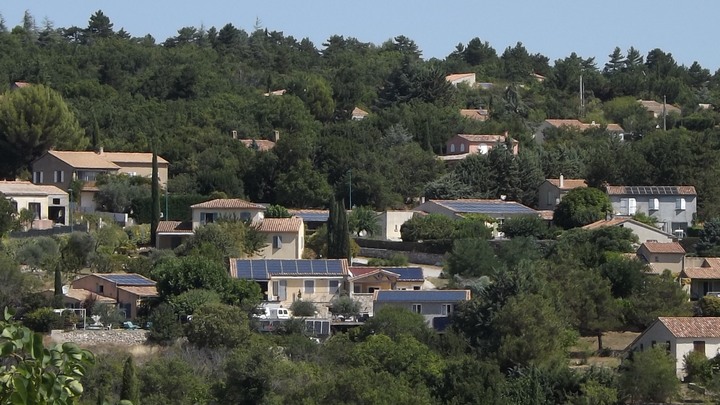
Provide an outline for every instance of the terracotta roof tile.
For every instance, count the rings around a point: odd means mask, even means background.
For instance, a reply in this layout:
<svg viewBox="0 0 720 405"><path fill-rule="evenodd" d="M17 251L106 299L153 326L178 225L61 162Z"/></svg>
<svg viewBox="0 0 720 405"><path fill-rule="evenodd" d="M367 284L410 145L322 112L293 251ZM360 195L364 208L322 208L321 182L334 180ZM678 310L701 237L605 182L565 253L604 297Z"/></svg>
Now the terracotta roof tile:
<svg viewBox="0 0 720 405"><path fill-rule="evenodd" d="M36 196L59 195L67 195L67 193L56 186L48 185L37 185L27 181L0 181L0 192L8 196Z"/></svg>
<svg viewBox="0 0 720 405"><path fill-rule="evenodd" d="M586 179L563 179L563 186L561 189L565 190L569 190L577 188L583 188L587 187ZM560 179L546 179L546 181L559 188L560 188Z"/></svg>
<svg viewBox="0 0 720 405"><path fill-rule="evenodd" d="M598 128L602 127L602 124L596 123L594 121L591 123L584 123L576 119L548 119L544 121L556 128L569 127L577 129L583 131L593 128ZM624 132L624 130L619 124L611 123L605 126L606 130L610 132Z"/></svg>
<svg viewBox="0 0 720 405"><path fill-rule="evenodd" d="M549 221L553 220L554 216L554 211L552 210L537 210L538 213L541 219Z"/></svg>
<svg viewBox="0 0 720 405"><path fill-rule="evenodd" d="M457 136L461 138L465 139L471 142L491 142L496 143L501 142L505 142L507 136L503 135L477 134L458 134ZM514 143L520 142L514 139L511 141Z"/></svg>
<svg viewBox="0 0 720 405"><path fill-rule="evenodd" d="M81 302L92 296L100 303L115 303L116 301L115 299L97 294L91 291L84 289L74 288L70 288L64 296L75 300Z"/></svg>
<svg viewBox="0 0 720 405"><path fill-rule="evenodd" d="M658 321L664 325L676 338L703 338L707 337L716 338L720 338L720 317L659 317Z"/></svg>
<svg viewBox="0 0 720 405"><path fill-rule="evenodd" d="M489 114L488 110L482 109L461 109L460 114L464 117L475 120L481 121L485 121L489 118Z"/></svg>
<svg viewBox="0 0 720 405"><path fill-rule="evenodd" d="M192 234L192 222L188 221L159 221L157 229L157 233L187 233Z"/></svg>
<svg viewBox="0 0 720 405"><path fill-rule="evenodd" d="M275 142L267 140L259 139L261 140L245 139L238 140L249 148L253 146L254 141L257 146L259 151L268 151L274 148L276 144Z"/></svg>
<svg viewBox="0 0 720 405"><path fill-rule="evenodd" d="M475 73L459 73L455 74L451 74L446 76L446 81L452 82L453 81L465 78L471 77L475 78Z"/></svg>
<svg viewBox="0 0 720 405"><path fill-rule="evenodd" d="M357 277L366 275L376 271L379 271L380 269L376 267L353 266L352 266L349 267L349 272L352 277Z"/></svg>
<svg viewBox="0 0 720 405"><path fill-rule="evenodd" d="M140 297L155 297L159 296L156 286L119 286L117 290L123 290L131 293L136 295Z"/></svg>
<svg viewBox="0 0 720 405"><path fill-rule="evenodd" d="M704 280L709 280L720 279L720 269L715 267L686 267L681 273L686 278Z"/></svg>
<svg viewBox="0 0 720 405"><path fill-rule="evenodd" d="M671 253L684 254L686 253L683 247L679 243L675 242L669 242L665 243L659 242L644 242L641 246L645 248L648 252L661 254L662 253Z"/></svg>
<svg viewBox="0 0 720 405"><path fill-rule="evenodd" d="M152 161L152 153L118 152L104 152L100 153L89 151L60 151L52 150L47 153L63 161L74 168L99 169L107 169L112 170L119 169L121 165L115 163L146 163L150 164ZM163 159L162 157L158 157L158 163L163 164L168 164L167 160Z"/></svg>
<svg viewBox="0 0 720 405"><path fill-rule="evenodd" d="M241 199L234 198L236 199L218 199L212 200L197 204L191 206L192 209L199 208L207 208L230 209L239 209L246 208L264 210L265 208L264 206Z"/></svg>
<svg viewBox="0 0 720 405"><path fill-rule="evenodd" d="M255 223L257 225L260 232L269 233L295 233L299 232L303 225L302 219L298 217L293 217L291 218L266 218Z"/></svg>
<svg viewBox="0 0 720 405"><path fill-rule="evenodd" d="M649 111L655 114L659 115L663 113L663 104L659 102L652 100L637 100L641 105ZM679 114L681 113L681 109L672 105L665 103L665 110L668 114L673 112Z"/></svg>
<svg viewBox="0 0 720 405"><path fill-rule="evenodd" d="M145 163L152 164L152 153L140 152L103 152L100 156L105 158L112 162L117 163ZM158 164L166 164L169 162L163 158L158 155ZM93 152L84 152L87 153L95 153Z"/></svg>
<svg viewBox="0 0 720 405"><path fill-rule="evenodd" d="M632 220L631 218L627 217L614 217L608 220L600 220L584 226L581 228L586 229L597 229L610 226L615 226L623 223Z"/></svg>
<svg viewBox="0 0 720 405"><path fill-rule="evenodd" d="M353 117L364 117L368 115L368 112L365 111L357 107L355 107L352 112L351 115Z"/></svg>

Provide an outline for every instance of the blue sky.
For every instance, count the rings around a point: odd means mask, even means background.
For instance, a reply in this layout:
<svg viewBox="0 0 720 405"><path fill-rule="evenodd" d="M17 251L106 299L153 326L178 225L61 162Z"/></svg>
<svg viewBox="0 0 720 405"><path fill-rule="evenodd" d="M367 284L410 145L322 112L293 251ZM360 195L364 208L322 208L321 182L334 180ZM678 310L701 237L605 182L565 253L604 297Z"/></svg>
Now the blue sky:
<svg viewBox="0 0 720 405"><path fill-rule="evenodd" d="M485 0L444 2L435 0L367 0L352 2L333 0L214 0L196 1L174 0L76 0L65 2L54 0L1 0L0 11L9 27L20 24L25 10L29 10L39 25L46 16L57 27L86 26L89 16L100 8L111 19L116 30L124 27L132 36L153 35L159 43L176 34L178 29L187 26L221 27L227 23L250 32L258 18L264 28L300 38L309 37L319 49L325 40L335 34L379 44L397 35L405 35L416 42L426 58L445 58L459 42L465 44L475 36L487 41L500 53L520 40L531 53L540 53L549 57L551 61L568 56L573 51L584 57L594 56L601 68L616 45L624 51L634 45L645 56L650 49L658 48L671 53L679 63L688 66L695 61L714 72L720 67L720 53L716 49L717 33L714 29L720 9L718 0L686 0L682 2L663 0Z"/></svg>

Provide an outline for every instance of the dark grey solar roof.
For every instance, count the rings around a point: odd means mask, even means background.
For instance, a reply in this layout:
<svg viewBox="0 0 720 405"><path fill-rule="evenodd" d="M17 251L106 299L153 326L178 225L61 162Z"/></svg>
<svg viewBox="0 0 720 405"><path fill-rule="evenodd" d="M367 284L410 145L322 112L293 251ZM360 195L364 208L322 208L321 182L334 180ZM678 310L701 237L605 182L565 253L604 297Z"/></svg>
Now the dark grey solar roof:
<svg viewBox="0 0 720 405"><path fill-rule="evenodd" d="M424 276L423 269L419 267L382 267L383 270L386 270L400 275L397 281L407 281L424 280Z"/></svg>
<svg viewBox="0 0 720 405"><path fill-rule="evenodd" d="M415 303L430 302L454 302L465 301L468 293L464 290L379 290L377 293L377 302L411 302Z"/></svg>
<svg viewBox="0 0 720 405"><path fill-rule="evenodd" d="M155 281L151 280L139 275L135 274L99 274L99 276L112 282L118 285L129 286L153 286L156 284Z"/></svg>
<svg viewBox="0 0 720 405"><path fill-rule="evenodd" d="M262 259L237 259L236 264L237 274L237 278L243 279L262 280L269 280L271 275L296 276L320 276L324 275L331 276L339 276L343 275L343 261L338 259L324 260L306 260L302 259L294 260Z"/></svg>
<svg viewBox="0 0 720 405"><path fill-rule="evenodd" d="M301 218L304 222L327 222L329 217L329 213L314 213L316 212L310 213L297 212L292 215L294 215Z"/></svg>
<svg viewBox="0 0 720 405"><path fill-rule="evenodd" d="M635 195L679 195L678 186L625 186L624 189L624 194Z"/></svg>
<svg viewBox="0 0 720 405"><path fill-rule="evenodd" d="M501 214L536 214L536 211L519 203L513 202L492 202L453 200L446 200L440 202L440 203L456 212L463 213Z"/></svg>

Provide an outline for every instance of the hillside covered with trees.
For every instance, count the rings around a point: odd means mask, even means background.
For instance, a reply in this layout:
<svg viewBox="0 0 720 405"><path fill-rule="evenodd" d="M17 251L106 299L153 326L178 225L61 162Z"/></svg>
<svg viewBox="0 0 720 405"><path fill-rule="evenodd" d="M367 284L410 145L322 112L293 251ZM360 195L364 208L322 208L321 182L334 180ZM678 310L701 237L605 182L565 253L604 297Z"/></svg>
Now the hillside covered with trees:
<svg viewBox="0 0 720 405"><path fill-rule="evenodd" d="M40 84L59 92L75 117L86 142L75 142L71 147L104 148L109 151L148 151L154 139L160 155L170 161L170 195L225 193L229 196L296 207L326 207L332 193L344 195L352 181L353 204L381 209L403 206L417 197L498 197L502 195L534 206L536 188L545 177L587 178L590 184L692 184L698 188L701 218L714 217L720 210L717 114L712 107L720 102L720 72L713 73L696 63L684 67L663 50L613 49L605 62L574 54L554 61L519 44L501 51L474 37L443 59L424 60L414 40L401 35L378 45L336 35L319 44L257 27L250 33L228 24L220 28L184 27L161 43L149 36L135 39L122 29L115 29L110 17L99 11L90 16L87 27L55 27L48 20L39 25L28 12L21 27L0 26L0 81ZM434 158L444 152L445 142L456 133L494 134L506 131L521 144L517 158L497 147L488 156L473 156L450 171ZM570 130L551 131L542 147L531 140L535 129L545 118L578 118L586 122L622 124L630 141L623 143L606 135L603 127L583 133ZM649 116L636 99L663 101L682 108L682 115L670 114L664 123ZM232 130L245 139L270 139L276 130L281 135L277 146L268 152L245 147L231 136ZM475 72L479 81L493 86L454 87L445 80L446 74ZM458 111L464 108L487 108L490 119L483 122L463 118ZM28 170L26 162L1 169L3 177L13 177ZM370 113L364 120L349 120L355 106ZM580 76L584 84L582 106L579 91ZM281 96L264 95L277 90L287 91Z"/></svg>

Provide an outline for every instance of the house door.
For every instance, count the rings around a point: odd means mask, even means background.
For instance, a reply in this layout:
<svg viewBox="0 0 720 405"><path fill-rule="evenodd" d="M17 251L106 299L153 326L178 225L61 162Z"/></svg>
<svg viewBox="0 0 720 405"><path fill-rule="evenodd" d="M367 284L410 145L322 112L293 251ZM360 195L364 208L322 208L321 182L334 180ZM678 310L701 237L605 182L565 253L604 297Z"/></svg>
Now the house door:
<svg viewBox="0 0 720 405"><path fill-rule="evenodd" d="M278 289L277 294L279 298L279 300L283 301L287 299L287 280L280 280L278 284Z"/></svg>

